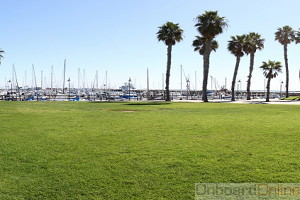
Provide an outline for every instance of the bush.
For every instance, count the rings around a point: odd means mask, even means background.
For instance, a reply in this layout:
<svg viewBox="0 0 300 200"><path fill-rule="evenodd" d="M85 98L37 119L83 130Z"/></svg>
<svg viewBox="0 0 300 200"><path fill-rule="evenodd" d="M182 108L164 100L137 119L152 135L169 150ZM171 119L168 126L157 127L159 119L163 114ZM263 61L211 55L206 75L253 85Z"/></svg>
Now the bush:
<svg viewBox="0 0 300 200"><path fill-rule="evenodd" d="M290 96L292 97L285 98L281 98L281 100L298 100L299 101L300 100L300 96Z"/></svg>

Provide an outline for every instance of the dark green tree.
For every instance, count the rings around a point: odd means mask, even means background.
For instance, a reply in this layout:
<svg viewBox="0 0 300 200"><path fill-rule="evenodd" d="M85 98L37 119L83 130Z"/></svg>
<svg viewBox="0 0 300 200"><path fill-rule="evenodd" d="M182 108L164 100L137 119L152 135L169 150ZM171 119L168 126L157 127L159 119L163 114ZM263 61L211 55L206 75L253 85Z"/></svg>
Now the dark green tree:
<svg viewBox="0 0 300 200"><path fill-rule="evenodd" d="M240 59L244 54L245 43L246 39L246 35L238 35L234 36L231 36L231 40L228 41L228 45L227 48L236 58L236 62L233 76L232 83L231 87L232 95L231 101L235 101L235 87L236 79L240 62Z"/></svg>
<svg viewBox="0 0 300 200"><path fill-rule="evenodd" d="M197 23L195 25L200 35L201 36L196 36L196 38L193 42L194 50L199 52L203 57L203 78L202 99L204 102L208 102L207 95L207 86L209 70L209 64L210 54L212 50L216 51L218 44L215 39L215 37L223 32L223 29L227 27L227 23L225 19L225 17L221 17L219 16L217 11L205 11L205 13L201 15L199 15L196 19Z"/></svg>
<svg viewBox="0 0 300 200"><path fill-rule="evenodd" d="M182 33L183 35L183 31L179 26L179 24L175 24L172 22L168 22L163 25L159 27L159 31L157 33L157 37L158 41L163 41L167 46L167 61L166 80L166 88L165 86L166 92L166 101L170 101L169 80L170 80L171 60L172 46L176 44L176 42L181 42L179 41L183 40Z"/></svg>
<svg viewBox="0 0 300 200"><path fill-rule="evenodd" d="M244 50L246 54L250 54L250 62L249 73L247 83L247 100L251 100L250 93L251 82L252 74L254 67L254 60L255 54L257 50L262 50L264 47L264 42L265 40L260 37L262 36L257 33L251 32L247 35L247 36Z"/></svg>
<svg viewBox="0 0 300 200"><path fill-rule="evenodd" d="M287 50L288 44L295 41L295 31L291 28L293 27L287 26L283 26L285 27L280 28L279 27L275 33L275 40L276 40L281 44L283 45L284 49L284 57L286 72L286 97L290 96L289 95L289 72L288 61Z"/></svg>
<svg viewBox="0 0 300 200"><path fill-rule="evenodd" d="M270 90L270 85L271 79L276 78L279 72L282 72L282 67L281 62L271 61L270 60L267 62L263 62L262 66L259 67L263 70L263 72L264 76L268 79L266 89L267 87L267 93L266 102L269 102Z"/></svg>

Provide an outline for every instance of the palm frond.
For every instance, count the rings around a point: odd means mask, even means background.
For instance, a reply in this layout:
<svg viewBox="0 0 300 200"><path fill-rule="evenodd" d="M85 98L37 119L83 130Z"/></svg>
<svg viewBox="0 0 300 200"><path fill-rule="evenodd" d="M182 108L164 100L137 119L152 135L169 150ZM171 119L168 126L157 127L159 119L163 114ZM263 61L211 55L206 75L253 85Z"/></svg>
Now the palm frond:
<svg viewBox="0 0 300 200"><path fill-rule="evenodd" d="M296 44L300 43L300 31L295 31L295 40ZM299 30L300 30L300 29L299 28Z"/></svg>
<svg viewBox="0 0 300 200"><path fill-rule="evenodd" d="M269 60L268 62L261 62L263 63L260 67L263 71L264 76L267 78L276 78L278 75L278 73L282 72L282 67L281 62L277 61L273 61Z"/></svg>
<svg viewBox="0 0 300 200"><path fill-rule="evenodd" d="M244 51L246 39L246 35L238 35L234 36L230 36L231 40L228 41L227 49L233 54L233 55L242 57L244 55Z"/></svg>
<svg viewBox="0 0 300 200"><path fill-rule="evenodd" d="M0 49L0 65L1 63L1 59L5 57L1 54L5 53L6 52Z"/></svg>
<svg viewBox="0 0 300 200"><path fill-rule="evenodd" d="M259 34L254 32L250 32L246 37L246 43L245 41L244 51L246 54L255 53L257 49L258 50L262 50L264 47L264 43L265 39L261 38L261 34L260 36Z"/></svg>
<svg viewBox="0 0 300 200"><path fill-rule="evenodd" d="M194 47L194 51L198 51L200 55L203 55L205 50L206 44L206 42L208 42L204 37L196 36L196 39L193 41L192 46ZM213 41L209 41L210 45L210 49L214 51L216 51L218 47L219 46L217 41L215 40L211 40Z"/></svg>
<svg viewBox="0 0 300 200"><path fill-rule="evenodd" d="M205 38L209 40L213 40L217 35L222 33L224 28L226 28L228 25L227 20L226 22L225 17L222 17L218 16L218 12L216 11L204 11L206 12L202 15L200 15L196 18L197 22L195 25L195 27L197 27L198 32Z"/></svg>
<svg viewBox="0 0 300 200"><path fill-rule="evenodd" d="M159 27L158 26L159 30L157 33L157 37L158 41L162 41L165 42L166 45L170 45L168 44L175 45L176 43L177 42L181 42L179 41L183 40L182 33L183 35L183 30L180 28L178 23L176 24L175 24L172 22L166 22L165 24Z"/></svg>
<svg viewBox="0 0 300 200"><path fill-rule="evenodd" d="M290 44L290 43L295 41L296 37L295 36L295 32L292 28L292 27L285 25L287 26L281 27L283 28L278 28L276 32L275 33L275 40L276 40L283 45Z"/></svg>

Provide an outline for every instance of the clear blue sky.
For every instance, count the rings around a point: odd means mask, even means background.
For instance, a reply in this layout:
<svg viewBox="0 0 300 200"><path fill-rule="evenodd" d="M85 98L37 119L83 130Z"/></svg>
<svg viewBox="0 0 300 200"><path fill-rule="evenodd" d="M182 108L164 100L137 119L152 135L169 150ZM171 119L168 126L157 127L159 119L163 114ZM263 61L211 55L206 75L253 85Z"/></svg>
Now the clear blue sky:
<svg viewBox="0 0 300 200"><path fill-rule="evenodd" d="M190 74L191 88L195 89L195 71L197 71L197 89L202 88L202 56L193 51L191 44L197 32L194 26L196 16L207 10L218 10L220 16L225 16L230 26L218 37L219 49L211 54L210 75L216 78L219 84L223 86L227 76L227 87L230 87L236 58L227 51L227 42L231 35L237 35L252 32L259 32L265 40L265 50L256 53L252 89L258 89L263 90L264 78L260 69L261 62L269 59L283 62L283 47L274 38L274 33L280 26L289 25L298 31L300 27L300 15L299 8L300 4L299 0L264 0L254 0L250 1L232 0L225 1L221 0L212 1L196 0L183 1L179 0L153 0L149 1L127 0L113 0L109 1L95 0L80 1L76 0L29 0L13 0L7 1L1 0L1 15L0 48L6 51L0 67L0 87L4 87L6 81L12 78L12 65L15 65L20 85L24 85L25 69L27 73L27 85L31 86L32 80L32 63L35 67L38 85L40 85L41 69L45 77L44 84L50 85L51 66L53 65L55 74L56 84L61 87L64 59L67 58L67 71L66 76L71 78L72 85L77 87L77 73L78 67L86 72L86 84L90 85L94 78L97 69L99 74L99 85L103 86L106 69L108 73L108 78L111 87L119 87L131 77L137 88L146 88L146 69L149 68L150 76L150 87L162 88L162 75L166 70L167 49L164 43L156 41L156 33L159 27L167 21L179 23L184 32L184 40L174 46L172 63L170 88L180 89L180 65L182 65L186 75ZM288 48L290 71L290 90L296 90L300 88L298 73L300 66L300 45L291 44ZM238 77L242 82L242 89L245 89L249 66L249 56L244 56L241 61ZM271 82L271 89L279 90L280 80L285 81L285 71ZM209 81L208 89L212 88Z"/></svg>

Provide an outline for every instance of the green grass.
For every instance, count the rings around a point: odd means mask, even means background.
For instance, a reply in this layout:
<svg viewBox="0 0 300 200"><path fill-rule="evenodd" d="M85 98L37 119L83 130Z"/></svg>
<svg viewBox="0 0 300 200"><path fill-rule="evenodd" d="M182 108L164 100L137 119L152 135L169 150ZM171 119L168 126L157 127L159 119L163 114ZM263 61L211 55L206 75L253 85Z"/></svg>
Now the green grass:
<svg viewBox="0 0 300 200"><path fill-rule="evenodd" d="M77 102L0 102L0 123L1 127L0 142L0 199L194 199L195 183L228 182L281 182L298 183L300 175L300 145L300 106L290 105L269 105L210 103L99 103Z"/></svg>

